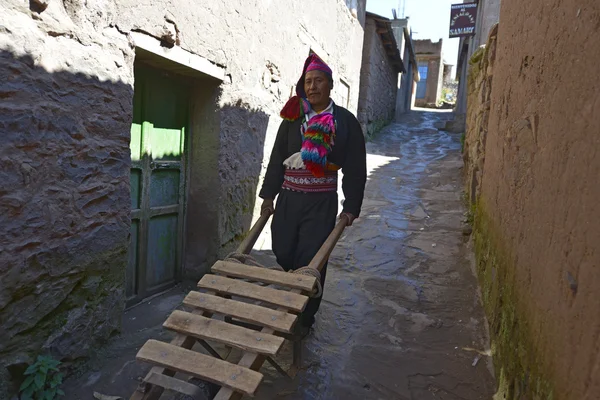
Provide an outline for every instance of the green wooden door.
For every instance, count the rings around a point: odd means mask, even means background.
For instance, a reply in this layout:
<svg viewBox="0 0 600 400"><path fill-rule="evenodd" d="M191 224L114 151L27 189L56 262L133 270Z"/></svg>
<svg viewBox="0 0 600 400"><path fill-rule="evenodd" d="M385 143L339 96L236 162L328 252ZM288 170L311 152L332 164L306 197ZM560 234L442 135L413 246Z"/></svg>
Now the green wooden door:
<svg viewBox="0 0 600 400"><path fill-rule="evenodd" d="M182 246L185 181L185 152L186 134L188 123L189 89L185 82L177 76L168 76L164 73L136 63L135 72L134 103L134 116L131 131L131 196L132 218L126 292L129 304L133 304L174 284L180 278Z"/></svg>

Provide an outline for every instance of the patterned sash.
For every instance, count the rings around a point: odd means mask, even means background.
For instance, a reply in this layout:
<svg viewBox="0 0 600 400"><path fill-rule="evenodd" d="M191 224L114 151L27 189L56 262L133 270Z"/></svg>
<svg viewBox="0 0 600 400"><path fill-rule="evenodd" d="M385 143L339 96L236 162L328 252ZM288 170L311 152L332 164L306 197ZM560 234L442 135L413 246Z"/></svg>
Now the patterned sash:
<svg viewBox="0 0 600 400"><path fill-rule="evenodd" d="M301 192L310 193L326 192L337 191L337 183L338 175L337 171L332 171L326 170L323 177L315 177L312 172L306 169L287 169L286 167L282 188L284 189Z"/></svg>

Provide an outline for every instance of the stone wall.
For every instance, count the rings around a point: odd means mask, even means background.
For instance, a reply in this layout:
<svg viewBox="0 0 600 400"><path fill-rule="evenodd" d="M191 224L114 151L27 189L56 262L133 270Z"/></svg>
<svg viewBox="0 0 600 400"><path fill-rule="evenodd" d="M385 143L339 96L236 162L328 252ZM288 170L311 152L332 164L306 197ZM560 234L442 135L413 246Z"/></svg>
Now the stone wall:
<svg viewBox="0 0 600 400"><path fill-rule="evenodd" d="M94 345L106 339L119 329L124 302L124 287L130 220L129 155L129 133L131 125L133 71L125 66L133 63L133 55L126 37L110 28L95 36L81 35L81 44L69 36L72 26L58 22L69 20L63 11L58 15L48 6L53 19L45 18L15 2L3 2L0 7L3 17L0 26L0 126L3 138L0 148L0 324L0 397L5 399L7 364L17 376L40 350L67 361L86 356Z"/></svg>
<svg viewBox="0 0 600 400"><path fill-rule="evenodd" d="M490 32L486 46L479 49L473 56L469 62L467 90L468 95L467 102L466 128L463 146L463 158L465 165L465 190L471 204L475 204L481 190L481 185L485 155L485 148L491 104L490 99L492 91L492 81L496 51L498 24Z"/></svg>
<svg viewBox="0 0 600 400"><path fill-rule="evenodd" d="M358 119L366 136L372 136L393 120L395 116L396 100L398 84L398 70L391 63L380 36L376 31L376 25L373 19L367 17L363 50L358 113Z"/></svg>
<svg viewBox="0 0 600 400"><path fill-rule="evenodd" d="M331 64L337 84L341 78L349 85L348 101L351 112L357 110L363 29L343 0L283 1L159 1L143 3L129 0L75 1L33 1L7 0L0 3L0 98L0 124L4 136L0 154L2 185L0 200L0 364L16 366L28 363L41 350L64 360L78 359L119 329L124 302L124 284L130 221L129 148L134 76L133 68L136 55L133 34L159 39L165 48L176 48L226 69L223 84L192 84L199 100L192 103L191 159L184 266L186 275L197 278L213 260L236 245L248 228L255 206L257 189L280 122L278 114L299 77L303 63L311 48Z"/></svg>
<svg viewBox="0 0 600 400"><path fill-rule="evenodd" d="M492 83L491 104L485 144L485 158L480 192L475 212L474 241L483 297L489 319L496 370L500 383L499 399L600 399L600 330L600 246L600 201L600 168L598 127L600 79L598 43L600 32L600 4L597 0L571 1L557 0L524 2L516 0L502 0Z"/></svg>

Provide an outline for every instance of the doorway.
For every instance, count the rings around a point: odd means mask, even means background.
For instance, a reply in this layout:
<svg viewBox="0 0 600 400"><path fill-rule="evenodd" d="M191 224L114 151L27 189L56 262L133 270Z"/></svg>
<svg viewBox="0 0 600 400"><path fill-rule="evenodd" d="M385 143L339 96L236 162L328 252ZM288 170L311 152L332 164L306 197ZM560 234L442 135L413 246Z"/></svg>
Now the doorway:
<svg viewBox="0 0 600 400"><path fill-rule="evenodd" d="M426 97L427 85L428 66L428 62L419 62L418 65L419 78L421 78L417 84L416 99L423 99Z"/></svg>
<svg viewBox="0 0 600 400"><path fill-rule="evenodd" d="M131 189L131 236L128 265L126 275L126 293L128 307L175 284L182 276L183 233L186 185L186 154L189 133L190 85L185 77L157 69L136 60L134 71L135 77L130 149L132 162L130 179Z"/></svg>

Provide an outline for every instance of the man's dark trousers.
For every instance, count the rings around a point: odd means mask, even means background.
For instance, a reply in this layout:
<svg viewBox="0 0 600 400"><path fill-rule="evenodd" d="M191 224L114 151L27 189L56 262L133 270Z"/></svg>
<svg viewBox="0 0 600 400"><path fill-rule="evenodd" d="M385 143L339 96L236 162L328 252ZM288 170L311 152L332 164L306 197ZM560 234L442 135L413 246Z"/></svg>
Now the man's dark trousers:
<svg viewBox="0 0 600 400"><path fill-rule="evenodd" d="M338 209L337 203L338 199L337 192L305 193L282 189L279 194L272 223L272 246L279 265L286 271L297 269L308 265L334 228ZM314 316L319 308L322 297L316 298L310 298L305 310L302 314L301 324L305 326L311 326L314 321ZM327 262L321 271L321 283L324 289L327 266Z"/></svg>

